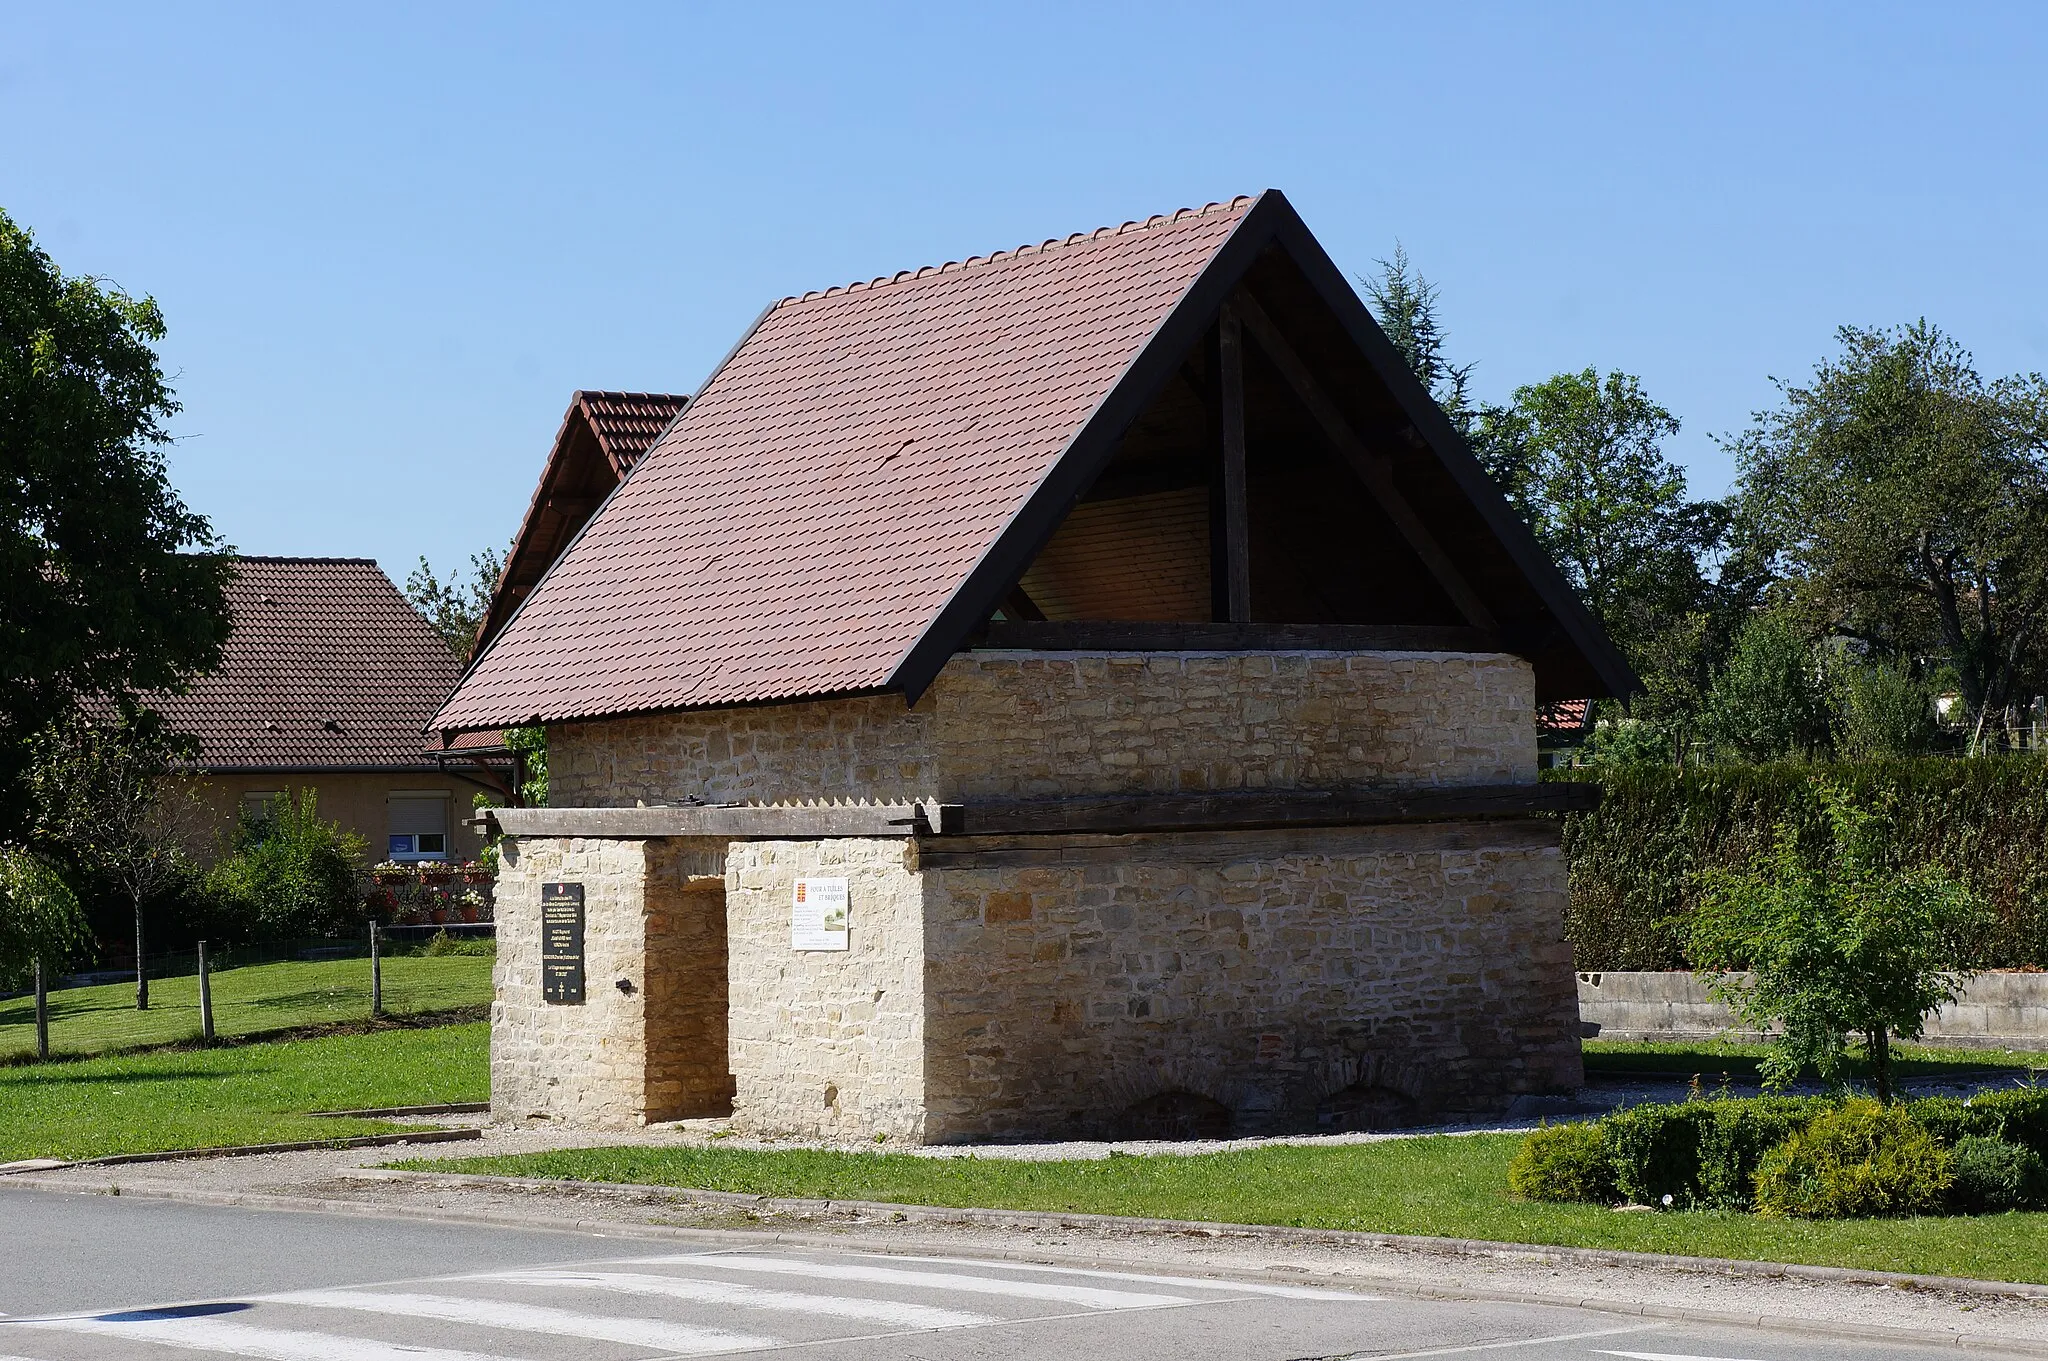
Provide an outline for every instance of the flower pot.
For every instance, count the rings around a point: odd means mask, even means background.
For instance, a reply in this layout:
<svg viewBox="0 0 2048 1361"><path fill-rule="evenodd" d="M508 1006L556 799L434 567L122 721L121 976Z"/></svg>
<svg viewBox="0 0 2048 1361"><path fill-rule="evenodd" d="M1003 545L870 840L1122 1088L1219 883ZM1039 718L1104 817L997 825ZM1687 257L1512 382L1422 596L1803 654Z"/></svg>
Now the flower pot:
<svg viewBox="0 0 2048 1361"><path fill-rule="evenodd" d="M430 911L428 915L431 923L438 925L447 923L448 917L448 910L444 907L436 907Z"/></svg>
<svg viewBox="0 0 2048 1361"><path fill-rule="evenodd" d="M475 923L478 918L478 909L473 905L464 905L460 910L461 920L465 923Z"/></svg>
<svg viewBox="0 0 2048 1361"><path fill-rule="evenodd" d="M380 885L397 885L406 883L413 877L404 871L377 871L374 875L374 881Z"/></svg>
<svg viewBox="0 0 2048 1361"><path fill-rule="evenodd" d="M464 883L475 885L492 883L495 877L490 871L466 871L462 876Z"/></svg>
<svg viewBox="0 0 2048 1361"><path fill-rule="evenodd" d="M440 886L450 884L455 877L452 872L436 870L434 871L422 871L419 877L422 883L431 886Z"/></svg>

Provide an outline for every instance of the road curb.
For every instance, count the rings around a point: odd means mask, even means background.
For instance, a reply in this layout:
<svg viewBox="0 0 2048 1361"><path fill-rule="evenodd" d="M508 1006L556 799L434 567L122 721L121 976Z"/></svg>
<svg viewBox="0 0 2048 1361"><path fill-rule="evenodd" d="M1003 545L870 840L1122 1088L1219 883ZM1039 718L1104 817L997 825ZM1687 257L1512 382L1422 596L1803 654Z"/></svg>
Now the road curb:
<svg viewBox="0 0 2048 1361"><path fill-rule="evenodd" d="M380 1147L480 1139L481 1129L463 1128L442 1130L430 1129L398 1133L236 1146L216 1146L192 1149L104 1156L73 1161L54 1159L28 1159L18 1163L0 1164L0 1176L17 1176L61 1169L262 1155L283 1153Z"/></svg>
<svg viewBox="0 0 2048 1361"><path fill-rule="evenodd" d="M2040 1286L1769 1264L1451 1239L1315 1230L1273 1231L1269 1228L1083 1215L1037 1215L1025 1224L1023 1212L975 1211L874 1204L885 1222L913 1222L905 1211L929 1208L942 1215L985 1215L1011 1218L923 1221L1025 1229L1131 1226L1150 1236L1259 1237L1462 1256L1559 1260L1660 1270L1760 1276L1801 1276L1813 1272L1841 1273L1816 1280L1836 1284L1939 1290L1949 1279L1978 1289L1956 1291L2028 1299L2048 1298ZM724 1245L739 1243L846 1249L845 1233L636 1224L542 1211L456 1210L302 1195L171 1188L85 1188L69 1180L25 1174L0 1180L0 1186L69 1194L107 1195L217 1207L396 1219L584 1234L604 1238L630 1236ZM2048 1357L2048 1342L1947 1329L1926 1329L1610 1299L1577 1293L1435 1287L1379 1278L1314 1278L1330 1285L1410 1298L1577 1308L1624 1316L2031 1357ZM533 1191L630 1192L617 1198L682 1200L677 1188L411 1172L394 1169L351 1169L354 1179L468 1183ZM1118 1270L1134 1264L1098 1253L976 1247L973 1254L1007 1261ZM1222 1267L1204 1264L1184 1269L1218 1279L1302 1284L1304 1272ZM714 1192L695 1194L732 1198L698 1203L747 1207L832 1205L842 1215L867 1202L776 1201ZM930 1250L909 1245L863 1245L861 1250L885 1254ZM1588 1253L1601 1261L1554 1254Z"/></svg>

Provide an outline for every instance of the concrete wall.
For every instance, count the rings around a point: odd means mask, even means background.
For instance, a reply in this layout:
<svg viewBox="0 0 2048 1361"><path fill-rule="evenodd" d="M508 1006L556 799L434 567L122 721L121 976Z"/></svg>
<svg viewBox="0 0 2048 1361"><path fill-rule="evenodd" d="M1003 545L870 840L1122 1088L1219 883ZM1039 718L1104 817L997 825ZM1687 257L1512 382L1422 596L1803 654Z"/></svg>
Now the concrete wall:
<svg viewBox="0 0 2048 1361"><path fill-rule="evenodd" d="M1622 1040L1687 1040L1722 1036L1750 1041L1763 1038L1759 1032L1736 1029L1735 1016L1709 996L1705 986L1693 974L1682 972L1609 972L1578 974L1579 1013L1589 1035ZM2048 973L1991 973L1971 979L1960 998L1931 1017L1923 1042L1951 1047L2048 1049Z"/></svg>
<svg viewBox="0 0 2048 1361"><path fill-rule="evenodd" d="M447 792L450 811L447 828L450 858L460 860L473 860L482 847L478 832L464 824L472 815L472 796L485 786L437 772L387 772L381 773L255 774L217 774L192 782L200 805L209 812L203 827L195 828L194 849L209 861L235 829L244 795L260 792L315 790L320 816L364 836L368 863L385 860L389 836L388 799L393 790Z"/></svg>
<svg viewBox="0 0 2048 1361"><path fill-rule="evenodd" d="M1115 1135L1135 1104L1186 1092L1230 1108L1237 1134L1395 1123L1453 1109L1498 1109L1518 1094L1574 1088L1582 1082L1568 944L1561 934L1565 879L1553 825L1480 823L1252 833L1050 838L972 845L927 840L927 1139Z"/></svg>
<svg viewBox="0 0 2048 1361"><path fill-rule="evenodd" d="M887 801L1213 790L1455 785L1534 781L1537 769L1532 669L1507 655L1434 653L1072 654L977 652L954 657L915 708L885 696L557 725L550 728L550 803L570 807L670 803L692 798L721 802Z"/></svg>
<svg viewBox="0 0 2048 1361"><path fill-rule="evenodd" d="M505 844L497 890L497 949L490 1053L493 1113L500 1120L543 1118L592 1127L629 1127L660 1120L725 1113L731 1093L726 1047L723 843L679 840L655 842L530 838ZM541 998L540 885L560 880L584 884L586 1001L580 1005L549 1004Z"/></svg>

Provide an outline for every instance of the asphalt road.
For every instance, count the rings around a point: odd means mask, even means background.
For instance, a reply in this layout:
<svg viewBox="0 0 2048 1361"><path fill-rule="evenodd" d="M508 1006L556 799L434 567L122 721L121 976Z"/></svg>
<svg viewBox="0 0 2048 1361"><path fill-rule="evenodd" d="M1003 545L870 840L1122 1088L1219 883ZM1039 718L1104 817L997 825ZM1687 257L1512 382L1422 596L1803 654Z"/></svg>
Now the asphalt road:
<svg viewBox="0 0 2048 1361"><path fill-rule="evenodd" d="M670 1240L183 1205L171 1202L0 1189L0 1237L8 1263L0 1278L0 1361L170 1361L197 1356L261 1357L277 1361L632 1361L715 1355L963 1361L968 1358L1302 1361L1306 1358L1460 1356L1594 1361L1873 1361L1941 1352L1666 1323L1572 1308L1406 1299L1316 1287L1180 1276L1154 1270L1102 1271L960 1257L917 1257L746 1245L718 1250Z"/></svg>

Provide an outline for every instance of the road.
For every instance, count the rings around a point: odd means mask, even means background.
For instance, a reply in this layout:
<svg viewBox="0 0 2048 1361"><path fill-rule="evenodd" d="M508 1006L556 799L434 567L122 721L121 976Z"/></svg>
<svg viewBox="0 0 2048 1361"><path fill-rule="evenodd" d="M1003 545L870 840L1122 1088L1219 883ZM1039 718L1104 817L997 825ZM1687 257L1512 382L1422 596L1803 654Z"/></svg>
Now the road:
<svg viewBox="0 0 2048 1361"><path fill-rule="evenodd" d="M637 1361L712 1355L964 1361L969 1358L1302 1361L1306 1358L1461 1356L1560 1361L1879 1361L1939 1352L1680 1324L1560 1307L1411 1299L1324 1288L1177 1275L1152 1269L1094 1270L983 1259L816 1250L748 1242L742 1246L337 1215L290 1213L0 1189L0 1235L9 1263L0 1283L0 1361L168 1361L197 1356L259 1357L277 1361Z"/></svg>

